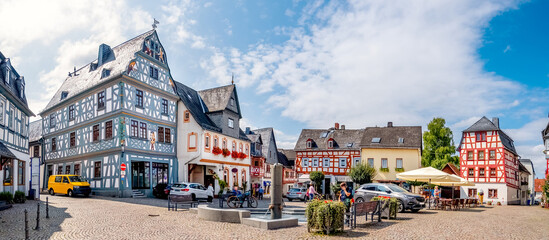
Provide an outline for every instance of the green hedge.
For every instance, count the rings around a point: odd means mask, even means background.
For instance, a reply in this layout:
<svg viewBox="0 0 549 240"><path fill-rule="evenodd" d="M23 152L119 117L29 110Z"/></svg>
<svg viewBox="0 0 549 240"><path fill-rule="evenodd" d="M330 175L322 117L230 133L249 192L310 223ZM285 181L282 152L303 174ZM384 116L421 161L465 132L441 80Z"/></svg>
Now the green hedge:
<svg viewBox="0 0 549 240"><path fill-rule="evenodd" d="M17 203L25 203L26 200L25 193L21 191L16 191L14 197L14 202Z"/></svg>
<svg viewBox="0 0 549 240"><path fill-rule="evenodd" d="M312 231L325 233L327 234L334 233L339 230L343 230L345 209L346 208L343 202L336 201L314 200L308 204L306 209L307 223L308 232Z"/></svg>
<svg viewBox="0 0 549 240"><path fill-rule="evenodd" d="M1 193L0 194L0 201L4 201L8 203L9 204L13 203L13 195L9 192L3 192Z"/></svg>

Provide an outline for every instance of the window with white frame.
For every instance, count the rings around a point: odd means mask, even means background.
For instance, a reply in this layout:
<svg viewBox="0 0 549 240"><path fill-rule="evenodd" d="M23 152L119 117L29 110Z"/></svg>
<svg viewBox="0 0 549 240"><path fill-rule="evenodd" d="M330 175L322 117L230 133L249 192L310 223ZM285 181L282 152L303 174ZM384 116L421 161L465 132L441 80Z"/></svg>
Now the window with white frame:
<svg viewBox="0 0 549 240"><path fill-rule="evenodd" d="M340 160L339 167L341 168L345 168L347 167L346 160L347 162L347 158L340 158L339 162Z"/></svg>
<svg viewBox="0 0 549 240"><path fill-rule="evenodd" d="M401 169L403 168L403 162L402 158L397 158L396 161L396 168Z"/></svg>
<svg viewBox="0 0 549 240"><path fill-rule="evenodd" d="M382 158L382 166L380 167L384 168L388 168L388 162L387 158Z"/></svg>
<svg viewBox="0 0 549 240"><path fill-rule="evenodd" d="M308 167L308 158L302 158L302 164L301 162L302 167Z"/></svg>
<svg viewBox="0 0 549 240"><path fill-rule="evenodd" d="M230 128L234 128L234 120L230 118L228 118L228 127Z"/></svg>
<svg viewBox="0 0 549 240"><path fill-rule="evenodd" d="M361 160L361 158L359 157L354 157L354 165L356 166L360 164Z"/></svg>
<svg viewBox="0 0 549 240"><path fill-rule="evenodd" d="M324 158L323 162L324 160L324 167L330 167L330 158Z"/></svg>
<svg viewBox="0 0 549 240"><path fill-rule="evenodd" d="M313 165L312 163L312 167L318 167L318 158L313 158L312 161Z"/></svg>
<svg viewBox="0 0 549 240"><path fill-rule="evenodd" d="M368 165L372 167L374 166L374 158L368 158Z"/></svg>

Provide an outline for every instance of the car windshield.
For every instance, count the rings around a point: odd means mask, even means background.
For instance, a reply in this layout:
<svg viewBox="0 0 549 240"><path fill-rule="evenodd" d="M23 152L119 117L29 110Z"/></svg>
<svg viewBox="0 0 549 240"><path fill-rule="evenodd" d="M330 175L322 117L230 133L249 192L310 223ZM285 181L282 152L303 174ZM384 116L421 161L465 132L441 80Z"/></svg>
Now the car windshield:
<svg viewBox="0 0 549 240"><path fill-rule="evenodd" d="M70 183L71 182L86 182L79 176L69 176Z"/></svg>
<svg viewBox="0 0 549 240"><path fill-rule="evenodd" d="M389 187L392 191L397 192L408 192L408 191L396 185L387 185L387 187Z"/></svg>
<svg viewBox="0 0 549 240"><path fill-rule="evenodd" d="M182 184L173 184L173 186L171 187L178 188L186 188L187 186L187 184L180 183Z"/></svg>
<svg viewBox="0 0 549 240"><path fill-rule="evenodd" d="M300 189L296 188L292 188L291 190L290 188L290 192L300 192Z"/></svg>

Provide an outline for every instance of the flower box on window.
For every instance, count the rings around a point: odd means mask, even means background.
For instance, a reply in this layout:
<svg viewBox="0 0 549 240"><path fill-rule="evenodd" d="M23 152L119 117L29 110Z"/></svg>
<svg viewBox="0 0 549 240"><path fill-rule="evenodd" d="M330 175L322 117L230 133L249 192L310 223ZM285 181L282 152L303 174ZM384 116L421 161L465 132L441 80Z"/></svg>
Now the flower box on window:
<svg viewBox="0 0 549 240"><path fill-rule="evenodd" d="M236 151L233 151L231 155L232 157L232 158L236 159L240 156L239 155Z"/></svg>
<svg viewBox="0 0 549 240"><path fill-rule="evenodd" d="M247 155L245 153L241 152L238 153L238 158L243 159L247 158Z"/></svg>
<svg viewBox="0 0 549 240"><path fill-rule="evenodd" d="M380 172L389 172L389 168L380 168L380 170L379 168Z"/></svg>
<svg viewBox="0 0 549 240"><path fill-rule="evenodd" d="M224 148L223 150L222 148L222 155L225 157L229 156L231 153L228 149Z"/></svg>
<svg viewBox="0 0 549 240"><path fill-rule="evenodd" d="M213 147L212 153L216 155L218 155L222 153L224 152L220 149L222 148L217 147Z"/></svg>

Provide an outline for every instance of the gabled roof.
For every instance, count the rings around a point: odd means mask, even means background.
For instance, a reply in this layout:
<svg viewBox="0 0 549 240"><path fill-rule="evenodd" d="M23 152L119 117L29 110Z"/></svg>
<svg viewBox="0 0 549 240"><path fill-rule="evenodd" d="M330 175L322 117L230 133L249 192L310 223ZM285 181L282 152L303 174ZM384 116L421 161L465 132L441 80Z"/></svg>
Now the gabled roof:
<svg viewBox="0 0 549 240"><path fill-rule="evenodd" d="M465 130L464 129L463 133L467 132L488 131L498 131L498 134L502 143L506 149L512 152L517 155L519 155L518 154L514 146L513 140L495 124L487 118L484 116L471 126ZM462 142L460 142L460 146L457 148L458 152L461 146ZM463 141L463 138L460 140Z"/></svg>
<svg viewBox="0 0 549 240"><path fill-rule="evenodd" d="M458 176L460 175L459 169L453 164L451 163L447 163L442 169L441 171L445 172L449 174L454 174Z"/></svg>
<svg viewBox="0 0 549 240"><path fill-rule="evenodd" d="M197 91L179 82L174 81L175 90L179 97L182 101L189 111L191 115L200 126L205 129L218 132L222 131L206 114L208 111L208 107L205 105Z"/></svg>
<svg viewBox="0 0 549 240"><path fill-rule="evenodd" d="M484 116L468 128L462 132L468 132L483 131L487 131L500 130L494 123Z"/></svg>
<svg viewBox="0 0 549 240"><path fill-rule="evenodd" d="M308 151L331 150L347 150L345 149L360 150L360 145L361 140L364 130L362 129L338 129L334 130L328 129L303 129L296 143L294 150L297 151ZM338 144L332 149L328 149L327 141L331 138ZM307 149L306 142L310 139L315 143L311 149ZM351 144L350 148L347 144Z"/></svg>
<svg viewBox="0 0 549 240"><path fill-rule="evenodd" d="M231 97L234 92L234 94L239 116L242 117L240 112L240 108L236 91L235 90L235 84L224 86L198 91L204 102L208 107L209 112L213 112L222 111L226 109L229 103Z"/></svg>
<svg viewBox="0 0 549 240"><path fill-rule="evenodd" d="M281 151L277 151L277 156L279 163L283 165L284 166L289 167L293 166L293 162L289 160L287 156L282 152Z"/></svg>
<svg viewBox="0 0 549 240"><path fill-rule="evenodd" d="M39 120L29 123L29 142L32 142L40 140L41 137L42 139L42 120Z"/></svg>
<svg viewBox="0 0 549 240"><path fill-rule="evenodd" d="M545 179L535 179L534 183L535 188L535 192L542 192L542 186L544 185L545 181Z"/></svg>
<svg viewBox="0 0 549 240"><path fill-rule="evenodd" d="M275 137L274 139L274 132L273 128L262 128L260 129L252 130L253 133L261 135L261 137L263 142L262 149L263 156L267 157L268 155L269 150L271 142L270 139L272 135L274 141L273 142L275 145L275 149L277 149Z"/></svg>
<svg viewBox="0 0 549 240"><path fill-rule="evenodd" d="M34 114L28 107L26 96L25 92L21 95L20 85L25 83L24 77L19 75L19 74L11 64L10 59L5 57L0 51L0 65L4 66L9 65L11 77L8 85L5 81L6 75L5 77L6 72L0 69L0 86L4 89L7 94L4 95L10 95L13 100L14 104L21 108L24 112L30 116L35 116Z"/></svg>
<svg viewBox="0 0 549 240"><path fill-rule="evenodd" d="M522 162L519 161L519 171L527 173L530 175L532 174L528 171L528 170L522 163Z"/></svg>
<svg viewBox="0 0 549 240"><path fill-rule="evenodd" d="M422 133L421 126L394 126L392 127L367 127L364 132L361 143L362 148L395 148L418 149L422 149ZM401 137L404 142L398 142ZM373 141L374 139L379 141Z"/></svg>
<svg viewBox="0 0 549 240"><path fill-rule="evenodd" d="M114 59L105 63L93 70L89 67L93 64L97 64L97 59L78 69L69 76L66 79L53 97L45 108L40 114L44 113L62 102L83 92L99 84L124 74L131 60L135 58L135 53L141 51L145 39L151 35L157 32L153 29L112 48L112 52L114 55ZM109 69L111 74L107 77L101 78L103 69ZM61 100L61 95L65 92L66 96Z"/></svg>
<svg viewBox="0 0 549 240"><path fill-rule="evenodd" d="M279 149L280 152L284 154L289 161L295 161L296 157L296 152L292 149Z"/></svg>
<svg viewBox="0 0 549 240"><path fill-rule="evenodd" d="M246 134L246 135L250 140L252 143L256 143L263 144L261 137L261 135L252 133L253 134Z"/></svg>

